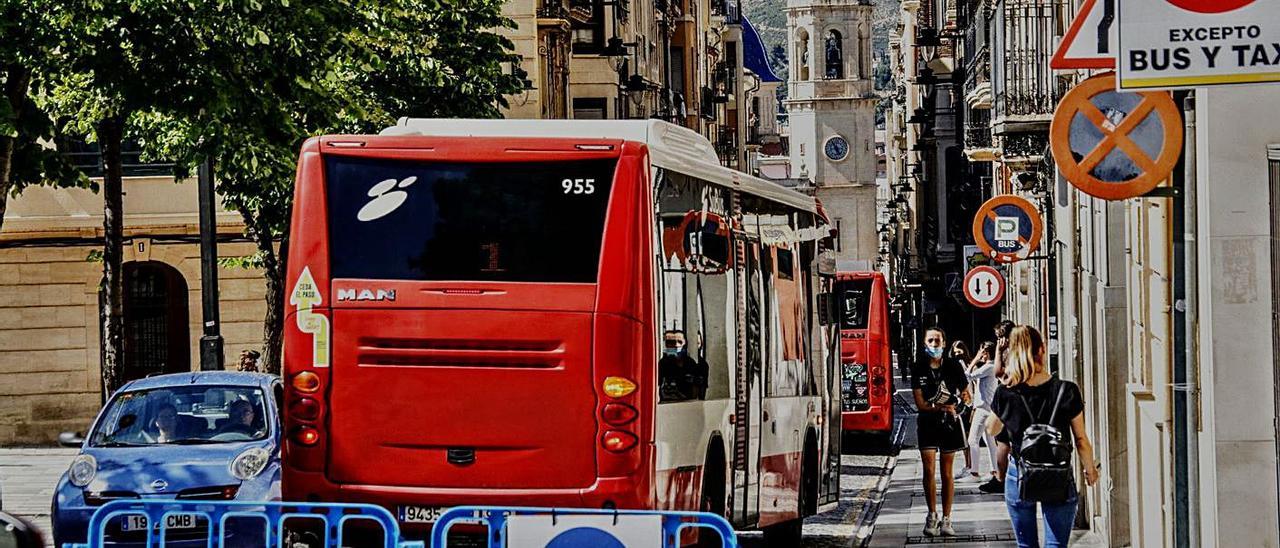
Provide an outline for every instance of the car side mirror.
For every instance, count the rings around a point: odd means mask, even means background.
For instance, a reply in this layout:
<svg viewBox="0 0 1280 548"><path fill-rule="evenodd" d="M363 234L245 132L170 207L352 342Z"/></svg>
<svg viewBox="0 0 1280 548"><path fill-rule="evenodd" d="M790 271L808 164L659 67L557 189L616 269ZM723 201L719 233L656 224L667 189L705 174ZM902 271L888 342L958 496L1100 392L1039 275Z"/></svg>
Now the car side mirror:
<svg viewBox="0 0 1280 548"><path fill-rule="evenodd" d="M43 536L37 528L20 518L0 511L0 546L20 548L45 548Z"/></svg>
<svg viewBox="0 0 1280 548"><path fill-rule="evenodd" d="M75 432L62 432L58 437L59 446L77 448L82 447L84 440L83 434Z"/></svg>

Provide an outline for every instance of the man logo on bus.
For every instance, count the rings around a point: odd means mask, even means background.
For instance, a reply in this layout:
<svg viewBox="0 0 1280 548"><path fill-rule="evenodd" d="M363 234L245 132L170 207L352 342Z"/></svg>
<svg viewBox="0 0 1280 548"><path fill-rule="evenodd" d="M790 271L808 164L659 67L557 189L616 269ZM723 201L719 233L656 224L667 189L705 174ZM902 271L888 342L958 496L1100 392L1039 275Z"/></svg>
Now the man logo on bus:
<svg viewBox="0 0 1280 548"><path fill-rule="evenodd" d="M337 289L337 301L396 301L396 291L393 289L378 289L375 291L368 289Z"/></svg>
<svg viewBox="0 0 1280 548"><path fill-rule="evenodd" d="M417 180L416 176L411 176L402 180L388 179L375 184L366 194L373 199L362 207L357 214L358 220L365 222L372 221L383 217L398 209L407 199L408 193L402 189L411 185Z"/></svg>

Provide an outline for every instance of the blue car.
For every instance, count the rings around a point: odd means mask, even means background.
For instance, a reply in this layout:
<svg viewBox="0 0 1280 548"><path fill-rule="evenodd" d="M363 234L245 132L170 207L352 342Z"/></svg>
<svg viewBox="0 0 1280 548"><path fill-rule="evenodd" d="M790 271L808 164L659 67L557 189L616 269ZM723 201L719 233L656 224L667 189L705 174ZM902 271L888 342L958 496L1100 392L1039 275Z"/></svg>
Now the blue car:
<svg viewBox="0 0 1280 548"><path fill-rule="evenodd" d="M52 524L55 547L70 542L86 542L88 521L97 507L116 498L263 501L280 499L280 425L278 420L283 391L279 378L269 374L213 371L156 376L130 382L117 391L100 413L88 435L80 443L81 450L58 483L52 503ZM208 523L194 516L170 515L164 525L167 544L204 546ZM148 524L143 515L119 517L106 525L106 544L121 546L145 542L147 527L158 528L161 524Z"/></svg>

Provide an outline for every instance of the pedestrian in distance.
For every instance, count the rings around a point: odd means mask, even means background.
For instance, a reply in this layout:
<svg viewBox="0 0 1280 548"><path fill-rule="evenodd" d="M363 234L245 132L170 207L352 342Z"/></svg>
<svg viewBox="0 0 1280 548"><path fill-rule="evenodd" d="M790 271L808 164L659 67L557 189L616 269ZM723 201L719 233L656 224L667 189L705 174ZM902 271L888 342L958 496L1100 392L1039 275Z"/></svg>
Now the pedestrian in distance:
<svg viewBox="0 0 1280 548"><path fill-rule="evenodd" d="M980 486L979 490L986 493L999 494L1004 493L1004 483L1010 451L1009 441L1007 432L1002 431L995 436L996 446L996 478ZM997 381L1003 378L1004 354L1007 348L1009 335L1015 324L1008 320L1002 320L993 329L996 340L996 348L994 354L994 367L993 372Z"/></svg>
<svg viewBox="0 0 1280 548"><path fill-rule="evenodd" d="M964 467L959 471L955 473L954 479L958 480L976 477L973 455L967 445L962 451L964 459ZM956 340L951 345L949 350L950 356L966 366L970 363L971 359L968 348L963 340ZM973 408L963 404L958 415L960 419L961 430L966 439L968 438L972 423ZM973 387L971 381L968 386L972 395Z"/></svg>
<svg viewBox="0 0 1280 548"><path fill-rule="evenodd" d="M955 532L951 522L951 513L954 495L953 456L965 448L965 440L956 408L969 400L968 382L962 362L946 354L946 338L942 329L934 327L925 331L924 344L925 353L912 370L912 390L917 408L917 438L923 466L923 484L928 510L924 531L925 536L954 536ZM942 484L942 518L937 515L937 483L940 476Z"/></svg>
<svg viewBox="0 0 1280 548"><path fill-rule="evenodd" d="M238 371L245 372L259 372L258 361L260 357L260 353L254 350L245 350L240 353L238 367Z"/></svg>
<svg viewBox="0 0 1280 548"><path fill-rule="evenodd" d="M1047 370L1045 341L1037 330L1029 326L1017 326L1010 333L1003 380L993 396L992 409L996 416L991 425L991 432L1008 431L1013 454L1006 476L1004 495L1019 548L1038 548L1037 502L1043 515L1046 548L1067 547L1078 503L1075 476L1071 468L1073 447L1078 454L1085 481L1092 486L1097 482L1099 470L1094 459L1092 446L1086 431L1083 400L1079 387L1074 383L1057 378Z"/></svg>
<svg viewBox="0 0 1280 548"><path fill-rule="evenodd" d="M966 373L971 382L971 391L973 395L972 414L968 435L968 451L972 455L973 469L972 477L979 478L981 455L980 446L984 441L987 446L989 482L1001 482L997 464L999 459L996 440L988 431L988 426L993 416L990 405L998 384L995 372L995 342L988 341L983 343L974 357L967 366Z"/></svg>

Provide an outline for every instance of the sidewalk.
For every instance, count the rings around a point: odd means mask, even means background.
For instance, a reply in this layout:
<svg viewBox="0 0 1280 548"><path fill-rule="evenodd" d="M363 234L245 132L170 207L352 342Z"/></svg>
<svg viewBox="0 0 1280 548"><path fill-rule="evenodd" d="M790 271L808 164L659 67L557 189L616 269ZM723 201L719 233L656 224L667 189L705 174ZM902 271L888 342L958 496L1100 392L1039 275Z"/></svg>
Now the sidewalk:
<svg viewBox="0 0 1280 548"><path fill-rule="evenodd" d="M0 448L0 493L4 511L31 520L46 536L46 541L52 541L49 517L54 491L57 482L79 450L60 448Z"/></svg>
<svg viewBox="0 0 1280 548"><path fill-rule="evenodd" d="M925 537L922 533L927 512L927 507L921 484L922 463L915 439L915 414L904 416L903 426L904 432L902 448L891 476L879 514L874 518L874 526L868 547L898 547L945 543L949 546L968 547L1017 547L1002 496L983 493L977 489L979 481L962 480L957 482L951 521L956 531L956 537ZM963 466L963 456L956 455L957 470ZM939 491L938 498L938 510L941 514L941 495Z"/></svg>
<svg viewBox="0 0 1280 548"><path fill-rule="evenodd" d="M978 490L979 481L961 480L956 483L952 519L957 534L953 537L927 537L923 535L924 522L928 511L921 483L922 463L916 444L914 404L908 413L900 408L896 410L903 419L903 430L901 450L889 479L878 514L871 514L866 521L871 528L863 545L873 547L900 547L944 544L950 547L1017 547L1002 494L985 494ZM1083 548L1106 545L1087 531L1073 531L1071 546ZM954 457L957 471L963 467L963 456L958 454ZM910 405L910 391L902 390L906 400ZM939 490L937 503L941 515L941 494Z"/></svg>

